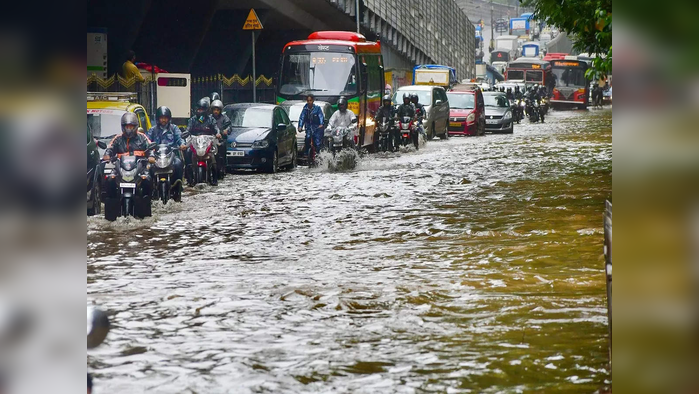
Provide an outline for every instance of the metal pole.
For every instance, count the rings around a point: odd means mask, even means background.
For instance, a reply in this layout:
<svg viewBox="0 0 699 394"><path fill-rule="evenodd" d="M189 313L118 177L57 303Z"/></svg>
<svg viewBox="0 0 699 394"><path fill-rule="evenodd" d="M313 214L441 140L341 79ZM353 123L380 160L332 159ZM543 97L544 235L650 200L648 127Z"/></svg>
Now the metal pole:
<svg viewBox="0 0 699 394"><path fill-rule="evenodd" d="M491 47L494 48L494 28L493 9L492 0L490 0L491 7L490 11L491 27Z"/></svg>
<svg viewBox="0 0 699 394"><path fill-rule="evenodd" d="M357 33L360 33L360 28L359 5L359 1L361 0L355 0L355 4L356 8L355 11L356 15L356 19Z"/></svg>
<svg viewBox="0 0 699 394"><path fill-rule="evenodd" d="M256 76L255 55L255 32L256 31L252 30L252 75L253 97L253 102L256 102Z"/></svg>

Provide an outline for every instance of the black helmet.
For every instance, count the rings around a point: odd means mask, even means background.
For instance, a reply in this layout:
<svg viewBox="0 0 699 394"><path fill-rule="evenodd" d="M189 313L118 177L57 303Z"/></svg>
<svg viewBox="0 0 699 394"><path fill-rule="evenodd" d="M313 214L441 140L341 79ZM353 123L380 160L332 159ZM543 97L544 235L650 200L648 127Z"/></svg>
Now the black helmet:
<svg viewBox="0 0 699 394"><path fill-rule="evenodd" d="M164 116L168 118L168 121L170 121L172 117L171 110L166 106L161 106L157 108L156 113L156 120L160 119L159 118Z"/></svg>
<svg viewBox="0 0 699 394"><path fill-rule="evenodd" d="M508 93L511 93L512 92L512 88L510 87L509 87L506 89Z"/></svg>
<svg viewBox="0 0 699 394"><path fill-rule="evenodd" d="M219 93L217 92L212 92L210 97L211 101L212 102L216 100L220 100L221 99Z"/></svg>
<svg viewBox="0 0 699 394"><path fill-rule="evenodd" d="M209 98L204 98L200 99L197 105L197 111L198 113L200 109L202 109L206 112L204 113L208 113L210 106Z"/></svg>
<svg viewBox="0 0 699 394"><path fill-rule="evenodd" d="M413 103L417 104L419 100L418 95L415 93L411 93L410 95L410 99Z"/></svg>
<svg viewBox="0 0 699 394"><path fill-rule="evenodd" d="M388 105L390 106L392 101L390 96L391 95L387 94L382 97L382 102L384 105ZM388 102L388 104L385 103Z"/></svg>
<svg viewBox="0 0 699 394"><path fill-rule="evenodd" d="M405 103L407 99L409 103L410 99L410 94L406 93L404 93L403 96L403 102Z"/></svg>
<svg viewBox="0 0 699 394"><path fill-rule="evenodd" d="M224 105L223 105L222 101L217 99L217 100L212 101L211 105L211 109L217 108L221 111L223 111L223 109Z"/></svg>
<svg viewBox="0 0 699 394"><path fill-rule="evenodd" d="M337 103L338 109L341 110L346 110L348 105L347 99L343 96L342 96L338 99ZM340 107L343 106L344 106L344 108Z"/></svg>
<svg viewBox="0 0 699 394"><path fill-rule="evenodd" d="M139 124L137 116L131 112L127 112L122 115L121 120L121 127L123 134L129 138L136 135ZM133 125L133 128L127 129L126 126L129 125Z"/></svg>

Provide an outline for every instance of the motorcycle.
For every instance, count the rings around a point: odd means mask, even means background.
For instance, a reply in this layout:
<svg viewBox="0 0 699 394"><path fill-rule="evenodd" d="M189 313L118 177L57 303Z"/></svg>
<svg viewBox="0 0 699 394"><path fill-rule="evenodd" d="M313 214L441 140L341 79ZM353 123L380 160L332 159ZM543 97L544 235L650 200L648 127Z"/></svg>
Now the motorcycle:
<svg viewBox="0 0 699 394"><path fill-rule="evenodd" d="M389 119L385 117L378 125L379 134L378 135L378 147L377 151L387 152L387 151L391 150L391 123Z"/></svg>
<svg viewBox="0 0 699 394"><path fill-rule="evenodd" d="M518 124L524 119L524 112L526 105L525 101L522 99L515 99L512 105L513 120Z"/></svg>
<svg viewBox="0 0 699 394"><path fill-rule="evenodd" d="M412 143L413 143L417 150L418 149L418 145L417 130L415 122L409 117L406 116L399 120L400 142L400 146L407 146Z"/></svg>
<svg viewBox="0 0 699 394"><path fill-rule="evenodd" d="M156 185L154 189L153 197L162 201L165 206L170 198L177 202L181 202L182 180L174 178L174 170L173 163L177 150L166 144L159 144L156 149L156 161L154 166L151 166L153 178Z"/></svg>
<svg viewBox="0 0 699 394"><path fill-rule="evenodd" d="M540 109L539 104L537 100L526 99L525 106L525 111L529 119L532 123L538 122L540 118Z"/></svg>
<svg viewBox="0 0 699 394"><path fill-rule="evenodd" d="M189 172L190 180L190 185L203 183L207 183L213 186L217 184L218 178L218 174L214 169L216 165L216 155L218 151L218 146L220 143L216 137L211 135L198 135L189 138L188 143L191 151L192 161Z"/></svg>
<svg viewBox="0 0 699 394"><path fill-rule="evenodd" d="M325 139L325 146L334 156L345 148L354 148L354 136L356 129L357 119L353 118L351 126L347 127L340 127L333 129L326 129L324 137Z"/></svg>
<svg viewBox="0 0 699 394"><path fill-rule="evenodd" d="M151 216L152 179L149 173L149 165L145 157L137 156L130 152L130 154L124 154L114 160L112 166L105 162L103 171L105 182L104 192L105 220L114 221L120 216L130 216L141 218ZM148 146L146 153L154 149L157 145L153 143Z"/></svg>

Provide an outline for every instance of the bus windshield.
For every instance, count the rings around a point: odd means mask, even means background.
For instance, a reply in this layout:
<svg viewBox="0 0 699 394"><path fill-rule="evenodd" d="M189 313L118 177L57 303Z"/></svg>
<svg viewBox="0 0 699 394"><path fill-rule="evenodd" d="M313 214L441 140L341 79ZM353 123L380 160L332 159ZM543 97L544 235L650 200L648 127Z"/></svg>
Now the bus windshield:
<svg viewBox="0 0 699 394"><path fill-rule="evenodd" d="M541 71L537 71L527 70L526 72L525 81L528 82L539 82L539 83L543 82L543 72Z"/></svg>
<svg viewBox="0 0 699 394"><path fill-rule="evenodd" d="M561 67L563 68L553 68L552 70L554 77L556 87L586 87L585 70L581 68Z"/></svg>
<svg viewBox="0 0 699 394"><path fill-rule="evenodd" d="M346 53L318 52L288 54L284 56L280 78L280 93L287 95L298 95L306 92L324 96L354 95L357 91L357 76L355 70L355 62L354 55Z"/></svg>
<svg viewBox="0 0 699 394"><path fill-rule="evenodd" d="M510 70L508 71L507 72L507 79L510 80L524 80L524 71L522 70Z"/></svg>

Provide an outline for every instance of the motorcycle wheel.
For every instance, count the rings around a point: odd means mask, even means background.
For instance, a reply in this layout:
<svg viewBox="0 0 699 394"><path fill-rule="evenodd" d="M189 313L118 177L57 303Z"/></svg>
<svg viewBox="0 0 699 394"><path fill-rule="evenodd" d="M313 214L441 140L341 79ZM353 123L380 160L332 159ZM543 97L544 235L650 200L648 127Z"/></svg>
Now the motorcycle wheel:
<svg viewBox="0 0 699 394"><path fill-rule="evenodd" d="M159 183L160 188L159 193L160 191L160 197L163 203L163 205L166 205L170 197L170 182L171 181L167 180Z"/></svg>
<svg viewBox="0 0 699 394"><path fill-rule="evenodd" d="M180 181L176 181L176 185L173 190L172 193L172 199L176 202L181 202L182 192L182 182Z"/></svg>
<svg viewBox="0 0 699 394"><path fill-rule="evenodd" d="M203 183L207 183L207 179L206 174L207 172L205 167L200 167L198 166L197 168L195 180L195 184Z"/></svg>
<svg viewBox="0 0 699 394"><path fill-rule="evenodd" d="M122 199L122 216L126 217L127 216L134 216L134 205L132 199L133 198L125 197L123 198Z"/></svg>
<svg viewBox="0 0 699 394"><path fill-rule="evenodd" d="M93 180L93 186L91 198L92 202L92 207L87 209L87 215L92 216L101 214L101 195L100 180L97 174Z"/></svg>

